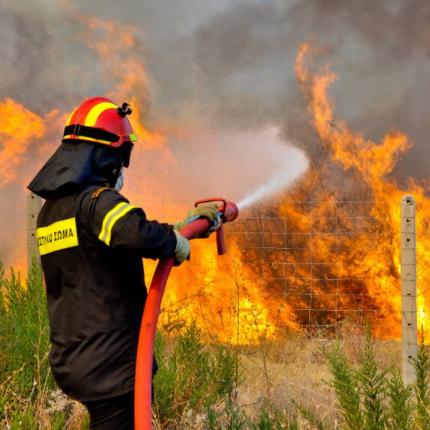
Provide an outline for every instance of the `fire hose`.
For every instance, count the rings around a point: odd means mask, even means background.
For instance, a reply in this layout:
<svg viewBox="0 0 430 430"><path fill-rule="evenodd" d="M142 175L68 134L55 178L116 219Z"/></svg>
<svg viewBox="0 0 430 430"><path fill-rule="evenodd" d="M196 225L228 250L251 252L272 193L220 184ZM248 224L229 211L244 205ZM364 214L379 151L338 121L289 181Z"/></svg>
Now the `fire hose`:
<svg viewBox="0 0 430 430"><path fill-rule="evenodd" d="M137 352L135 378L135 397L134 401L135 407L135 430L152 430L152 378L154 346L158 317L160 311L161 303L167 281L174 263L174 258L170 257L160 261L153 276L146 301L140 329ZM202 204L215 202L219 204L218 208L220 224L216 231L217 255L223 255L226 251L224 236L224 223L235 220L238 215L238 208L236 204L221 198L212 198L195 202L196 207ZM197 218L181 229L180 233L189 240L200 237L209 231L214 225L206 218Z"/></svg>

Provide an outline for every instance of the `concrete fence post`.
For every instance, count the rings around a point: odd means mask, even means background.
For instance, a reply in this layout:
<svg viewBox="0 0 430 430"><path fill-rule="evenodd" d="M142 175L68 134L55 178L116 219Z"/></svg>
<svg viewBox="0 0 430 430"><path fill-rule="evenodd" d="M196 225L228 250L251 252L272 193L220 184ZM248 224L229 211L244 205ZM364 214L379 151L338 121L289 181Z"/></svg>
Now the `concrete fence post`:
<svg viewBox="0 0 430 430"><path fill-rule="evenodd" d="M34 194L30 192L27 197L27 258L27 270L29 270L31 266L33 258L39 258L36 236L36 231L37 217L42 205L42 199Z"/></svg>
<svg viewBox="0 0 430 430"><path fill-rule="evenodd" d="M401 272L402 294L402 369L403 383L408 384L413 383L416 377L414 367L410 362L411 358L416 358L418 348L417 329L416 282L416 208L414 197L407 195L402 198L401 205Z"/></svg>

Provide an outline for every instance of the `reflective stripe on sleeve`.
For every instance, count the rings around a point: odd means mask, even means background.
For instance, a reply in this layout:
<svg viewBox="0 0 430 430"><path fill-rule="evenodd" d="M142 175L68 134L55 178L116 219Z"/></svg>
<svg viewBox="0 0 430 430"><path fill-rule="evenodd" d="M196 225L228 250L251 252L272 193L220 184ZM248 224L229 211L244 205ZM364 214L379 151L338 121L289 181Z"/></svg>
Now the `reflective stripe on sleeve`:
<svg viewBox="0 0 430 430"><path fill-rule="evenodd" d="M136 207L129 204L125 202L120 202L106 214L103 220L102 227L98 238L109 246L110 246L112 230L117 221L127 214L127 213L136 208Z"/></svg>

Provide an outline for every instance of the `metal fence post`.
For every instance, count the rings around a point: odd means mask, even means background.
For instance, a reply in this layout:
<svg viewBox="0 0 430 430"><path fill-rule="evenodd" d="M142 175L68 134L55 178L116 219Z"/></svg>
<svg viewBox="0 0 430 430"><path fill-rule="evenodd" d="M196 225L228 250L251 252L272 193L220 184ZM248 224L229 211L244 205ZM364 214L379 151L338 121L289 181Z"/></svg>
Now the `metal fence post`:
<svg viewBox="0 0 430 430"><path fill-rule="evenodd" d="M29 271L31 267L32 261L35 258L39 258L36 236L36 231L37 217L42 205L42 199L34 194L29 192L27 199L27 263L27 270Z"/></svg>
<svg viewBox="0 0 430 430"><path fill-rule="evenodd" d="M412 383L416 377L414 368L410 362L410 358L416 358L418 346L417 335L416 283L416 229L415 225L416 219L416 207L414 197L407 195L402 198L401 207L401 270L402 292L402 371L403 381L406 385Z"/></svg>

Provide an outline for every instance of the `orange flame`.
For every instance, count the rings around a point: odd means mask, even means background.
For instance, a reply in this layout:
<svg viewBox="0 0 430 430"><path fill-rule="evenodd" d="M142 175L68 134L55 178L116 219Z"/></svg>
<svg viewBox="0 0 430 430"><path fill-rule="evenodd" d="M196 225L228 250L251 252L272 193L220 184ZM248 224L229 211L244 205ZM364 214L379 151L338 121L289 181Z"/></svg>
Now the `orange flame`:
<svg viewBox="0 0 430 430"><path fill-rule="evenodd" d="M34 140L40 138L45 135L46 129L43 118L40 117L12 99L6 98L0 102L0 140L2 144L0 148L0 187L16 179L16 173L17 169L23 162L27 154L30 150L30 145L34 144Z"/></svg>
<svg viewBox="0 0 430 430"><path fill-rule="evenodd" d="M144 145L145 149L165 149L165 136L159 131L151 131L143 125L140 107L148 106L149 82L144 65L135 55L129 55L142 50L136 38L136 28L130 25L126 28L114 22L81 15L79 19L86 24L86 31L83 36L84 40L90 48L96 51L103 61L105 80L111 83L112 89L107 95L119 103L126 99L131 103L133 110L133 115L129 118L139 139L139 143Z"/></svg>
<svg viewBox="0 0 430 430"><path fill-rule="evenodd" d="M195 323L210 337L226 342L238 344L248 344L275 337L281 329L298 329L293 312L287 304L280 302L264 288L264 282L259 281L253 272L242 263L240 249L235 241L230 241L228 255L220 257L216 255L216 245L212 240L192 241L192 261L174 270L169 280L164 299L159 323L167 330ZM148 286L154 266L147 274Z"/></svg>
<svg viewBox="0 0 430 430"><path fill-rule="evenodd" d="M308 100L313 126L321 142L330 154L332 161L339 164L347 172L352 170L356 172L355 185L347 196L352 200L360 200L359 189L365 187L372 202L368 212L362 208L357 214L372 218L374 232L381 232L382 236L363 232L353 235L316 235L311 251L306 245L307 253L312 252L317 261L327 261L334 256L336 266L335 273L327 273L334 279L347 281L343 292L357 291L357 285L369 296L378 315L378 335L386 337L399 337L401 328L400 319L400 200L405 193L388 174L392 171L401 154L412 146L407 137L400 132L392 131L385 135L379 143L364 138L361 134L352 132L345 121L335 120L333 112L334 103L327 95L327 90L337 77L326 67L313 74L305 64L314 48L305 43L299 50L295 67L297 78ZM328 196L327 189L319 189L316 199L322 202L304 214L286 201L281 207L281 213L291 219L298 231L306 231L307 227L317 220L317 231L329 231L331 227L329 214L333 199L345 199L343 187L339 183L339 189L332 189L333 197ZM426 195L426 190L415 181L410 180L407 192L414 194L418 203L417 233L418 237L418 260L421 268L427 267L430 262L430 241L426 233L430 212L430 200ZM419 301L419 325L427 330L428 322L425 311L429 304L421 287ZM336 223L350 232L354 227L346 209L338 208L336 212ZM425 285L430 274L422 272L420 280L420 287ZM313 286L317 292L325 290L322 281ZM337 249L336 256L332 249ZM357 280L347 282L351 278Z"/></svg>
<svg viewBox="0 0 430 430"><path fill-rule="evenodd" d="M297 329L302 325L336 324L348 320L348 311L364 305L377 313L377 334L383 337L400 336L400 264L399 257L400 235L400 198L405 193L388 174L394 169L398 158L412 146L404 134L395 131L389 132L378 144L351 131L347 123L334 118L334 103L326 93L337 76L326 67L315 73L306 65L314 48L305 44L299 50L295 68L298 81L308 101L313 126L330 159L348 173L354 172L352 187L330 187L314 178L323 178L328 170L316 165L278 208L279 220L285 219L291 233L289 249L269 252L258 245L259 231L247 238L230 235L230 255L219 259L215 254L213 240L192 243L192 262L174 270L166 291L161 322L167 329L173 325L197 323L207 333L232 343L251 343L276 335L283 329ZM143 140L137 162L149 152L157 154L160 165L174 165L175 161L161 127L151 131L144 122L148 95L150 86L143 63L129 54L140 47L131 26L125 31L117 24L93 18L79 17L87 25L83 39L104 61L105 79L113 85L111 96L120 101L126 98L132 103L134 112L131 119L137 135ZM42 118L10 98L0 102L0 159L2 163L0 186L16 179L17 170L24 162L34 140L47 139L48 122L60 122L64 115L54 111ZM427 331L429 299L424 290L430 275L425 269L430 266L430 239L427 233L430 222L430 202L424 186L410 179L407 192L414 195L418 203L418 252L420 283L419 310L420 323ZM140 201L140 194L144 189L145 207L151 206L149 200L163 200L155 177L149 188L144 186L141 172L137 171L130 189L136 200ZM184 203L179 202L164 208L163 219L173 216L185 207ZM284 224L276 223L265 233L272 239L280 232L285 232ZM52 151L53 145L44 143L41 151L35 151L38 157ZM284 282L282 288L273 281L281 267ZM371 207L360 205L362 193L371 199ZM146 265L148 282L155 265L149 261ZM166 200L173 200L175 184L171 184ZM356 223L370 221L372 225L357 229ZM338 202L355 199L356 206ZM296 203L308 199L306 207ZM357 297L367 302L354 303ZM178 133L187 134L188 130L179 130ZM327 309L336 311L329 316Z"/></svg>

